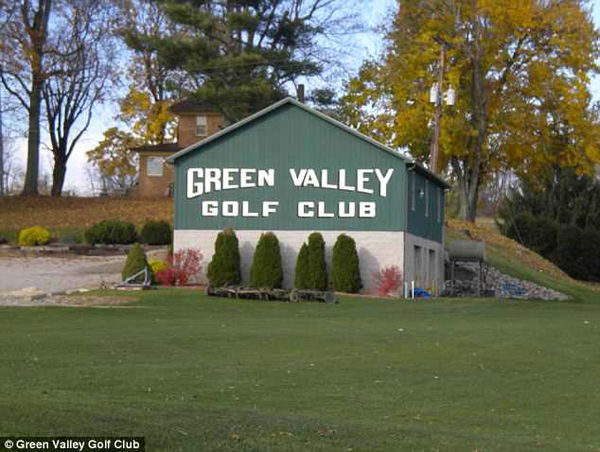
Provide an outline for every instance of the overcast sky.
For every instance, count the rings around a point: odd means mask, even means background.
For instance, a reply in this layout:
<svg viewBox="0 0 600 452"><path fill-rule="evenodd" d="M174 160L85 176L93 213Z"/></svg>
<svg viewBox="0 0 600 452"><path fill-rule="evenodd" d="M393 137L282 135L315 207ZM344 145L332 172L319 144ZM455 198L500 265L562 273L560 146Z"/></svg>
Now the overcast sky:
<svg viewBox="0 0 600 452"><path fill-rule="evenodd" d="M97 111L90 129L82 138L68 163L65 190L73 190L80 195L89 194L89 182L84 168L89 165L86 161L85 152L95 146L101 138L104 130L115 125L114 117L115 113L114 106L108 106ZM379 35L373 32L356 35L356 47L352 53L356 55L354 59L348 62L349 70L355 72L365 58L378 55L382 49L382 41ZM395 2L394 0L370 0L370 6L364 8L361 13L368 28L373 28L384 22ZM52 157L49 151L42 149L41 162L43 173L51 173ZM24 167L26 152L26 144L24 139L17 143L19 164ZM600 0L591 0L594 7L593 15L596 26L600 28ZM600 101L600 76L593 80L591 88L595 98Z"/></svg>

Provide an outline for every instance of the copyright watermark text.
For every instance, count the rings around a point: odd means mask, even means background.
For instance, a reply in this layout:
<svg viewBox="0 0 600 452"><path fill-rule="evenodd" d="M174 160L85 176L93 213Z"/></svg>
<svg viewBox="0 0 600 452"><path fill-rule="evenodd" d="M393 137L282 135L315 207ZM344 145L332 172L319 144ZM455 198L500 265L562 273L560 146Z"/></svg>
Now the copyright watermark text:
<svg viewBox="0 0 600 452"><path fill-rule="evenodd" d="M35 452L39 451L62 452L145 452L145 442L144 437L0 437L0 452Z"/></svg>

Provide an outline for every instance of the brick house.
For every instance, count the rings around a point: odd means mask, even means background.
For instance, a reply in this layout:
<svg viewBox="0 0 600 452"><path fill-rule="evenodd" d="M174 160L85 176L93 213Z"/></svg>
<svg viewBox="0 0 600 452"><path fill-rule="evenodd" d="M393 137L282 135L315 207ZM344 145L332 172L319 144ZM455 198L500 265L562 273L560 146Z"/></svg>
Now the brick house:
<svg viewBox="0 0 600 452"><path fill-rule="evenodd" d="M216 109L205 103L191 100L184 100L171 106L170 111L178 117L177 136L177 141L172 143L165 143L157 145L144 145L131 150L139 154L139 176L137 185L132 192L133 197L158 197L171 196L174 177L174 167L165 163L165 159L172 154L188 147L219 131L224 125L224 118Z"/></svg>

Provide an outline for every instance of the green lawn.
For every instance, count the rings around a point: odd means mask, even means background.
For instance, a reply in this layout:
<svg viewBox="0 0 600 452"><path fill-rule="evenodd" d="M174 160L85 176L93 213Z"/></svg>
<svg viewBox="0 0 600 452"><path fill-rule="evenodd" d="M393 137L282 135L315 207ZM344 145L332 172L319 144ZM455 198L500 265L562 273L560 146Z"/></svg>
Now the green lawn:
<svg viewBox="0 0 600 452"><path fill-rule="evenodd" d="M194 291L159 290L145 293L141 301L130 308L0 308L1 365L0 435L144 435L150 451L251 450L511 450L600 450L600 296L592 293L586 301L562 302L445 301L425 302L344 299L340 305L275 303L208 299Z"/></svg>

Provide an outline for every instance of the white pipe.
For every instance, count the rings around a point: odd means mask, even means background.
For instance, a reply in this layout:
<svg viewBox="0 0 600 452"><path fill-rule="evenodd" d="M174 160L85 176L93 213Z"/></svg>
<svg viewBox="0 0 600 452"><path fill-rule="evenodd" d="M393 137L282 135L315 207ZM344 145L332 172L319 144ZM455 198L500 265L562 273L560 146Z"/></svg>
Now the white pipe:
<svg viewBox="0 0 600 452"><path fill-rule="evenodd" d="M416 281L412 280L412 299L416 298L415 297L415 282Z"/></svg>

